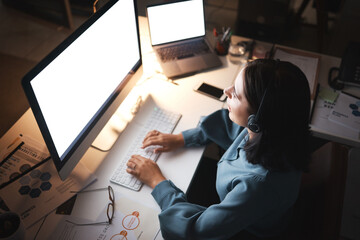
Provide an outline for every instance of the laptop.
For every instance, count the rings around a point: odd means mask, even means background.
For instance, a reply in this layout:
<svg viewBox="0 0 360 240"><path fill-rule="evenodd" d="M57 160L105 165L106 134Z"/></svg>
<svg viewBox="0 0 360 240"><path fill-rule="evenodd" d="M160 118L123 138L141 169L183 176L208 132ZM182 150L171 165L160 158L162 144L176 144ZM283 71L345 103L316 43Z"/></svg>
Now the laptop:
<svg viewBox="0 0 360 240"><path fill-rule="evenodd" d="M205 36L205 24L203 0L187 0L189 1L169 2L155 5L147 6L147 15L152 46L165 75L169 78L178 77L195 73L207 69L221 66L222 62L209 44Z"/></svg>

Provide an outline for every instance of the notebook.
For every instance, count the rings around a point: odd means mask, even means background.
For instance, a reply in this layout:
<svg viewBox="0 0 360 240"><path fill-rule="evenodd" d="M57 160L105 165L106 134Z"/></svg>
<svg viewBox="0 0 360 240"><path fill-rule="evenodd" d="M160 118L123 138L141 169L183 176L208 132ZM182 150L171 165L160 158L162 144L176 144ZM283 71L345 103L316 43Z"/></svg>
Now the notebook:
<svg viewBox="0 0 360 240"><path fill-rule="evenodd" d="M169 2L155 5L147 6L147 15L152 46L156 54L165 75L170 78L178 77L198 72L207 69L217 67L222 65L221 61L209 44L205 36L205 24L203 0L187 0L189 1Z"/></svg>

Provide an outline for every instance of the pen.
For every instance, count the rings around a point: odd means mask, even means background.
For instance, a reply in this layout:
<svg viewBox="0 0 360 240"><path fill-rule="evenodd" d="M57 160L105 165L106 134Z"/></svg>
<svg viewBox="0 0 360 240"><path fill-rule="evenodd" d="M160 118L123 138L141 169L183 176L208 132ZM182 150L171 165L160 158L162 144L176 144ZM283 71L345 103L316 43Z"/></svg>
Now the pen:
<svg viewBox="0 0 360 240"><path fill-rule="evenodd" d="M0 168L14 153L18 150L19 150L24 143L25 142L21 142L18 146L3 159L0 163Z"/></svg>
<svg viewBox="0 0 360 240"><path fill-rule="evenodd" d="M216 38L218 35L216 28L213 28L213 34Z"/></svg>
<svg viewBox="0 0 360 240"><path fill-rule="evenodd" d="M232 35L232 31L229 31L228 35L225 37L225 41L228 41Z"/></svg>
<svg viewBox="0 0 360 240"><path fill-rule="evenodd" d="M229 33L230 29L230 27L228 27L224 33L222 37L221 42L225 42L224 41Z"/></svg>

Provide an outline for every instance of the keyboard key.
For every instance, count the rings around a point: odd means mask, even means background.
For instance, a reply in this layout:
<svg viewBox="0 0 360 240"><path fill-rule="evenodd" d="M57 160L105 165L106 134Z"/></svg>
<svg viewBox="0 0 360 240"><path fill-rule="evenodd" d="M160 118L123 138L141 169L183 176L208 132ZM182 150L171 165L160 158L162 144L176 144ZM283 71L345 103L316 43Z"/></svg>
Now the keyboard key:
<svg viewBox="0 0 360 240"><path fill-rule="evenodd" d="M138 135L130 146L126 155L121 161L111 177L110 176L110 181L117 184L124 186L133 190L138 191L141 187L143 183L130 174L126 173L127 166L126 164L132 155L140 155L150 159L156 161L159 156L159 153L155 154L154 149L160 146L151 146L145 149L141 148L143 140L148 132L155 129L161 132L166 133L172 133L180 118L181 118L181 114L174 113L163 110L157 107L155 107L147 122L147 124L140 130Z"/></svg>
<svg viewBox="0 0 360 240"><path fill-rule="evenodd" d="M169 61L175 59L181 59L193 56L197 54L206 53L206 52L210 52L210 50L207 45L203 39L201 39L201 40L189 42L188 43L178 44L174 46L171 46L157 49L157 51L161 58L164 62Z"/></svg>

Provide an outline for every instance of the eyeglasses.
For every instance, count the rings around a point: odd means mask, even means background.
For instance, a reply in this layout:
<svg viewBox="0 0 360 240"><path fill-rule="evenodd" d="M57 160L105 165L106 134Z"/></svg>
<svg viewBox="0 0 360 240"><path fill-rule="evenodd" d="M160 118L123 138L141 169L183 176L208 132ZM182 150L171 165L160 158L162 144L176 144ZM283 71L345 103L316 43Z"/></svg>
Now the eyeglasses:
<svg viewBox="0 0 360 240"><path fill-rule="evenodd" d="M69 220L67 220L65 221L75 225L80 226L96 225L101 224L112 224L113 216L114 218L115 202L115 197L113 189L110 185L107 187L108 191L109 198L110 202L108 204L107 209L107 213L108 221L91 223L76 223ZM101 190L105 190L106 188L100 188L102 189L96 189L88 190L77 192L71 191L74 193L82 193L96 191Z"/></svg>

